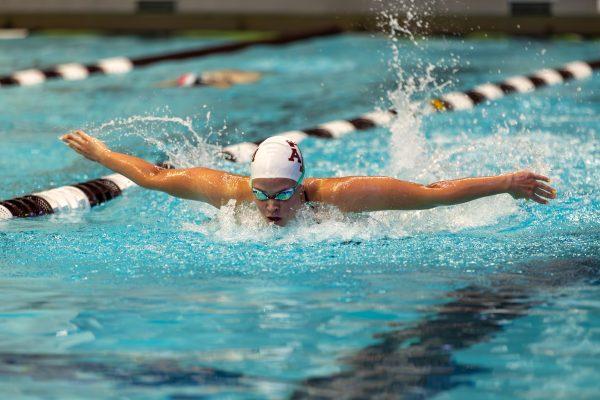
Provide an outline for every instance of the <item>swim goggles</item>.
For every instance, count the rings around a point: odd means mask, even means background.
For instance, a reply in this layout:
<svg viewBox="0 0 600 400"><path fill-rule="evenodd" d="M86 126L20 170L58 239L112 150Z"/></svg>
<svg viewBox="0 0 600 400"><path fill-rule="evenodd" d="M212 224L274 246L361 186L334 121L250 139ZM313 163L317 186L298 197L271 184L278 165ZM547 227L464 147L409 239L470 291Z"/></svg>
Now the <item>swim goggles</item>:
<svg viewBox="0 0 600 400"><path fill-rule="evenodd" d="M250 180L251 189L253 193L257 200L261 201L265 201L271 199L282 201L286 201L290 199L294 194L298 187L302 183L305 173L302 169L302 173L295 186L281 191L273 195L269 195L258 189L252 187L252 181Z"/></svg>
<svg viewBox="0 0 600 400"><path fill-rule="evenodd" d="M256 188L252 188L252 191L257 200L261 201L265 201L271 199L282 201L286 201L290 199L294 194L297 189L299 184L297 184L290 188L281 191L273 195L270 195Z"/></svg>

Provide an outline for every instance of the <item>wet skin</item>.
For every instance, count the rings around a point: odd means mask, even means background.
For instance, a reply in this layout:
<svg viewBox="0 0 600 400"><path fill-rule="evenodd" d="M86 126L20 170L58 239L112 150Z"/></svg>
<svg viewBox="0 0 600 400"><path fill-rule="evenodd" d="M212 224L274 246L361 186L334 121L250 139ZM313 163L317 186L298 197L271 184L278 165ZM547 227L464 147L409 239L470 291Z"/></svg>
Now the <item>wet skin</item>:
<svg viewBox="0 0 600 400"><path fill-rule="evenodd" d="M257 199L253 196L253 200L263 217L269 222L279 226L284 226L295 217L297 211L304 203L303 186L299 185L294 194L290 199L285 201L270 199L262 201ZM293 180L288 178L257 178L252 181L252 187L260 190L269 195L272 196L281 191L294 187L297 183Z"/></svg>
<svg viewBox="0 0 600 400"><path fill-rule="evenodd" d="M304 202L306 192L312 202L331 205L344 212L367 212L389 210L421 210L464 203L480 198L506 193L517 199L527 199L545 205L557 196L555 188L549 186L550 178L528 171L520 171L494 176L474 177L435 182L427 185L381 176L357 176L326 178L307 178L288 201L272 200L262 201L255 199L249 186L250 177L233 174L223 171L200 167L181 169L164 169L137 157L111 151L105 144L80 130L60 136L62 140L71 148L85 157L123 175L144 188L162 191L177 197L204 202L219 208L233 200L237 202L254 202L266 220L280 226L286 225L296 214ZM287 178L254 179L253 186L272 196L295 185L295 181Z"/></svg>

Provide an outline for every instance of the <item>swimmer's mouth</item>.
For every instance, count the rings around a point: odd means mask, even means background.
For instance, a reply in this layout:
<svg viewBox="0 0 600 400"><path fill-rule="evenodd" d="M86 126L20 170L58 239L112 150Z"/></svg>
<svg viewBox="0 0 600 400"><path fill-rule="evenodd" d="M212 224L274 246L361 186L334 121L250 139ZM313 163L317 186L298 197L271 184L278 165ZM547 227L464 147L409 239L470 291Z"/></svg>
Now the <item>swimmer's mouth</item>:
<svg viewBox="0 0 600 400"><path fill-rule="evenodd" d="M272 222L277 222L281 221L281 218L279 217L267 217L268 220Z"/></svg>

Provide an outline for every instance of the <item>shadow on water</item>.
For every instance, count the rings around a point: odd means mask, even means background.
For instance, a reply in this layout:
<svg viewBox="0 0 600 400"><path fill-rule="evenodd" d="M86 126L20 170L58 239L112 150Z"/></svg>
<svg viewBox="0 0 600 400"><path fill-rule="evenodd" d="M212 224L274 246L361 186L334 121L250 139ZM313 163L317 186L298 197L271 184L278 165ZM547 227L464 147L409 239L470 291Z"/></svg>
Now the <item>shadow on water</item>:
<svg viewBox="0 0 600 400"><path fill-rule="evenodd" d="M0 375L18 375L24 373L32 378L48 380L53 379L67 379L76 381L91 380L100 377L140 386L151 386L172 385L176 386L203 385L237 385L244 386L242 375L217 369L194 366L183 367L175 361L162 359L157 361L147 362L122 359L117 362L103 361L101 357L89 357L74 355L58 355L16 354L5 353L0 355Z"/></svg>
<svg viewBox="0 0 600 400"><path fill-rule="evenodd" d="M600 260L595 259L561 260L546 264L521 267L519 273L494 276L488 286L469 286L446 294L452 301L433 307L429 317L410 327L385 332L376 335L377 343L362 349L343 360L346 371L332 375L310 378L297 384L291 399L388 398L423 399L466 383L468 375L483 370L475 366L461 365L453 361L453 352L488 340L502 329L507 322L526 315L529 309L558 294L552 290L579 283L600 284ZM0 374L6 376L25 376L38 381L50 380L89 381L108 380L137 387L208 388L214 393L222 389L244 392L250 391L262 382L273 382L273 380L184 363L174 359L145 359L141 357L119 357L95 355L64 355L0 353ZM173 394L170 399L204 398L200 395Z"/></svg>
<svg viewBox="0 0 600 400"><path fill-rule="evenodd" d="M460 350L488 340L502 329L507 322L526 315L530 308L542 302L535 297L543 289L559 288L585 281L597 285L600 281L600 260L560 260L548 264L523 267L521 274L508 274L496 277L487 287L470 286L446 294L454 300L432 308L431 317L422 321L415 326L376 335L379 343L366 347L343 361L348 368L343 372L334 375L310 378L301 383L292 395L291 399L391 398L421 399L431 397L438 393L466 383L466 375L484 371L478 367L458 364L452 360L453 351Z"/></svg>

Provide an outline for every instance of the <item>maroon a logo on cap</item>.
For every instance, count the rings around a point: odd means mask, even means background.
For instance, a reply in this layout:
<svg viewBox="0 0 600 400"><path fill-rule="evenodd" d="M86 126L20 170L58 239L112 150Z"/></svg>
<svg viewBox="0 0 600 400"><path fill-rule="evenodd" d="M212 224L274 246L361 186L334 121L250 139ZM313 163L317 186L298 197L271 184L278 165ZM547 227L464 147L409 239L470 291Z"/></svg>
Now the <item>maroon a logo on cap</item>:
<svg viewBox="0 0 600 400"><path fill-rule="evenodd" d="M293 141L287 140L286 141L290 146L292 148L292 152L290 157L288 160L293 162L295 158L296 159L297 159L300 164L302 164L302 160L296 146L298 146Z"/></svg>
<svg viewBox="0 0 600 400"><path fill-rule="evenodd" d="M298 152L296 148L293 148L292 151L290 158L287 160L291 161L295 161L293 160L295 159L299 160L297 161L302 164L302 161Z"/></svg>

